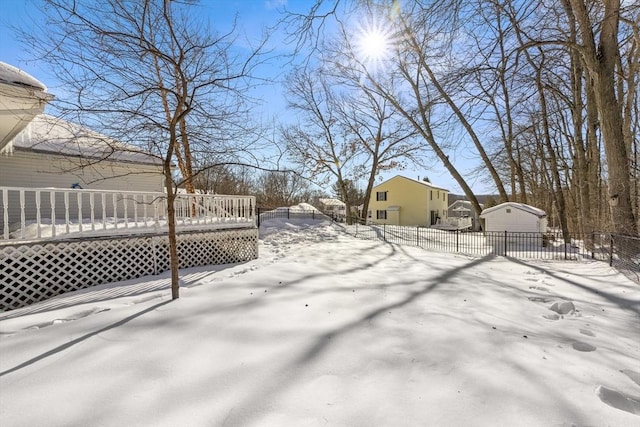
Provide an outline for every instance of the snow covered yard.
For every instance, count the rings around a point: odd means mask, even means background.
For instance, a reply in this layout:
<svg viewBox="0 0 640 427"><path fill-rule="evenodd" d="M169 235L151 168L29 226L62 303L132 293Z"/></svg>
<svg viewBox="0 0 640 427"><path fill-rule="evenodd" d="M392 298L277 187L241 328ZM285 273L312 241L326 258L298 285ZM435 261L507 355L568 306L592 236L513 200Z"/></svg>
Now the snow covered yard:
<svg viewBox="0 0 640 427"><path fill-rule="evenodd" d="M181 298L171 303L168 275L133 280L74 292L30 307L0 314L0 418L2 426L319 426L640 426L640 287L603 263L525 262L497 257L473 258L353 238L337 231L329 224L270 220L261 229L260 258L243 264L183 270Z"/></svg>

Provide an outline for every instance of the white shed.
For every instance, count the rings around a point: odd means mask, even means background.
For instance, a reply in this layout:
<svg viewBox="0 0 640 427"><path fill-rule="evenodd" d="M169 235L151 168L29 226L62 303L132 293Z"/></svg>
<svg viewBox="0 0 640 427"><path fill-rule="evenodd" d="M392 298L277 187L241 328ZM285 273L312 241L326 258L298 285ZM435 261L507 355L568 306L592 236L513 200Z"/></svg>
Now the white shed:
<svg viewBox="0 0 640 427"><path fill-rule="evenodd" d="M546 212L538 208L526 204L511 202L507 202L496 206L482 210L480 217L484 222L484 231L491 232L500 232L504 231L511 232L529 232L546 233L547 223Z"/></svg>

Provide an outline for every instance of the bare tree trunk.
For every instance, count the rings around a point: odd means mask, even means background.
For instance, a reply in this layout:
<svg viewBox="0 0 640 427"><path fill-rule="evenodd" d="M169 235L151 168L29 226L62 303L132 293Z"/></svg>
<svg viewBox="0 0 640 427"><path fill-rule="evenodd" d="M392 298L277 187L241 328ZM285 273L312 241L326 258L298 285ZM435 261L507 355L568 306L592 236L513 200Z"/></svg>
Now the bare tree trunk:
<svg viewBox="0 0 640 427"><path fill-rule="evenodd" d="M566 205L561 177L560 178L559 168L556 151L551 141L548 118L549 114L547 106L547 102L541 75L542 65L535 66L536 72L536 84L540 101L541 113L541 118L544 144L546 148L546 155L550 162L551 175L552 175L551 187L554 191L552 193L555 200L559 220L565 243L570 243L570 236L567 222L566 209ZM532 66L534 65L529 57Z"/></svg>
<svg viewBox="0 0 640 427"><path fill-rule="evenodd" d="M465 195L472 205L478 216L482 210L477 198L465 180L449 159L449 157L443 150L436 141L431 128L427 103L430 101L424 100L421 93L419 84L420 76L413 78L411 72L402 66L400 71L407 83L411 85L411 89L413 93L413 99L417 105L419 120L414 116L414 112L407 109L401 104L399 99L393 94L388 92L387 88L383 87L373 79L370 79L380 94L386 98L396 109L402 115L410 122L416 131L428 144L447 170L455 180L459 184Z"/></svg>
<svg viewBox="0 0 640 427"><path fill-rule="evenodd" d="M573 145L575 156L575 180L573 186L576 191L576 205L575 210L577 214L578 229L583 236L590 236L594 229L592 214L592 189L593 183L592 170L587 159L588 145L591 141L583 137L585 123L583 117L585 107L583 99L585 95L583 88L584 71L580 57L575 50L569 48L570 71L571 102L569 106L572 122ZM569 24L569 42L573 44L577 43L577 29L575 19L566 0L562 2Z"/></svg>
<svg viewBox="0 0 640 427"><path fill-rule="evenodd" d="M171 290L172 300L179 299L179 261L177 243L175 208L176 189L174 187L172 177L172 170L171 157L164 160L163 168L165 176L164 181L167 200L167 207L168 233L170 260L171 282Z"/></svg>
<svg viewBox="0 0 640 427"><path fill-rule="evenodd" d="M376 154L374 154L372 160L371 167L367 181L367 185L364 198L362 213L362 218L363 222L366 222L368 215L369 203L375 182L375 178L377 173L378 167L378 158Z"/></svg>
<svg viewBox="0 0 640 427"><path fill-rule="evenodd" d="M584 0L568 0L580 29L583 44L580 50L590 76L593 80L595 97L600 119L600 128L603 136L608 176L608 201L614 232L637 234L637 227L631 202L631 189L629 156L622 129L623 121L620 104L616 96L616 81L615 70L619 56L618 35L620 0L602 0L604 11L602 17L599 43L595 44L594 27Z"/></svg>
<svg viewBox="0 0 640 427"><path fill-rule="evenodd" d="M640 223L640 193L638 188L640 177L640 172L638 155L637 140L634 136L640 134L640 124L637 115L640 114L638 103L638 87L640 84L640 23L636 22L632 23L634 36L628 52L627 67L625 71L622 62L620 68L626 76L626 85L620 88L618 96L622 99L625 95L626 89L626 101L623 105L623 131L626 147L629 154L632 166L630 171L632 178L631 195L632 207L637 223Z"/></svg>

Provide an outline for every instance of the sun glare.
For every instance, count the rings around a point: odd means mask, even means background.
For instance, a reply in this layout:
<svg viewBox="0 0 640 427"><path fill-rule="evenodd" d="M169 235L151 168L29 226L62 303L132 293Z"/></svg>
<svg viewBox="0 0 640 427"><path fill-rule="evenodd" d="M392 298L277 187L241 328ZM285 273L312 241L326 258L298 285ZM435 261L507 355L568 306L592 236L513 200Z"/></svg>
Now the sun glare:
<svg viewBox="0 0 640 427"><path fill-rule="evenodd" d="M354 42L357 57L366 67L376 69L382 66L384 62L391 57L393 50L393 35L390 24L386 29L381 23L374 21L368 21L367 23L358 27L356 32Z"/></svg>

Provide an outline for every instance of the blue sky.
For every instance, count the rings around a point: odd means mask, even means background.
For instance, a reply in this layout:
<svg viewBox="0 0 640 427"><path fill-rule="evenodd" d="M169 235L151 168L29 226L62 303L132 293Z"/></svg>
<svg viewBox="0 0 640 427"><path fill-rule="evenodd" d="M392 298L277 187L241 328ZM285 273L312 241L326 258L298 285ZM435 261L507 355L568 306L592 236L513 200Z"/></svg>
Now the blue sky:
<svg viewBox="0 0 640 427"><path fill-rule="evenodd" d="M48 73L46 65L34 61L32 56L27 52L11 29L13 26L22 28L32 26L34 21L39 23L37 0L0 0L0 60L17 67L32 75L42 82L50 89L55 88L56 84L52 76ZM256 41L260 39L262 29L266 26L273 26L281 16L278 10L282 5L286 4L286 0L203 0L198 4L194 6L200 9L203 15L209 17L213 27L221 32L230 29L234 18L238 17L238 23L246 37L238 39L242 42L248 38ZM295 1L296 7L304 7L309 1ZM277 43L278 38L274 37L273 43Z"/></svg>
<svg viewBox="0 0 640 427"><path fill-rule="evenodd" d="M279 11L283 5L301 12L307 11L312 1L305 0L216 0L202 0L196 7L201 9L204 16L208 16L214 28L221 31L229 28L235 16L238 16L238 24L249 39L259 39L263 27L275 25L281 16ZM47 70L46 65L34 61L10 29L13 26L31 26L34 19L38 21L36 0L0 0L0 60L22 69L44 83L52 93L56 94L56 83ZM437 165L428 170L409 170L384 172L383 178L388 178L398 174L413 178L428 176L433 184L448 189L453 193L461 194L459 187L444 169ZM268 121L271 116L292 119L291 113L287 111L281 87L277 85L271 85L260 89L259 96L269 101L262 112L263 119ZM262 72L274 76L287 71L279 61L262 68ZM277 34L272 37L270 47L276 49L290 49L282 44L283 34ZM469 183L473 189L480 193L488 192L481 183L470 181ZM460 168L465 175L470 165Z"/></svg>

